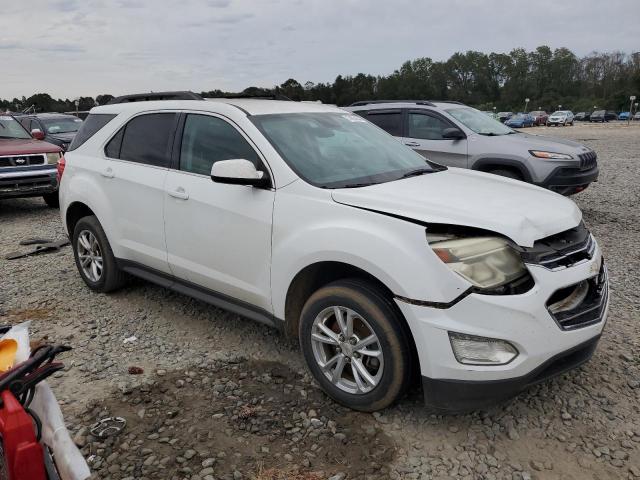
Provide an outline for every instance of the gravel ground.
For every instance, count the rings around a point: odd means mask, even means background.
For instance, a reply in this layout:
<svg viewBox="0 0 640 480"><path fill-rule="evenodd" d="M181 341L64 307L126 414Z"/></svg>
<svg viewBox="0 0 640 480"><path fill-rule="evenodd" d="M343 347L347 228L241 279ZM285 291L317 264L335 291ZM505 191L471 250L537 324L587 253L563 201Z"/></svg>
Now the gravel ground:
<svg viewBox="0 0 640 480"><path fill-rule="evenodd" d="M4 323L32 319L32 336L72 344L75 350L65 355L66 370L51 380L74 438L84 451L98 479L216 479L301 480L374 478L431 479L605 479L640 478L640 298L636 284L640 263L637 245L640 238L640 172L637 155L640 144L640 127L609 124L553 128L540 127L529 131L579 140L598 151L601 170L600 181L574 198L605 253L609 265L612 303L607 327L594 358L585 367L528 390L515 399L488 410L453 416L434 415L422 406L419 390L391 409L372 415L350 412L327 400L306 372L298 348L271 329L136 279L127 289L107 296L89 292L77 274L70 249L8 262L3 256L21 248L17 242L28 237L64 238L57 211L48 209L39 198L0 201L0 320ZM104 440L89 435L88 426L110 415L126 417L128 424L122 432Z"/></svg>

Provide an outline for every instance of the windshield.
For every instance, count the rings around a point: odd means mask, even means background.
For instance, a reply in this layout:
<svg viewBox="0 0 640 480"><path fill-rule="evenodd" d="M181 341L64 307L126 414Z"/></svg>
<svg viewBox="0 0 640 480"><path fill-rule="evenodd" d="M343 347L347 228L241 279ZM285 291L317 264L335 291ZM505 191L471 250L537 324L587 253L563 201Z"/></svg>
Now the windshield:
<svg viewBox="0 0 640 480"><path fill-rule="evenodd" d="M19 122L14 119L13 117L4 115L0 115L0 138L30 139L31 135L21 126Z"/></svg>
<svg viewBox="0 0 640 480"><path fill-rule="evenodd" d="M408 174L430 173L436 170L428 165L423 157L405 146L388 134L359 116L346 113L309 113L275 114L252 116L251 120L294 171L307 182L322 188L334 188L357 187L401 179Z"/></svg>
<svg viewBox="0 0 640 480"><path fill-rule="evenodd" d="M552 116L565 116L566 114L566 112L564 111L557 111L553 113Z"/></svg>
<svg viewBox="0 0 640 480"><path fill-rule="evenodd" d="M476 133L483 135L493 136L498 135L504 135L514 133L513 130L501 123L473 108L466 107L464 108L457 108L446 110L447 113Z"/></svg>
<svg viewBox="0 0 640 480"><path fill-rule="evenodd" d="M74 117L59 117L61 118L42 119L42 123L43 123L48 134L52 134L69 133L76 132L79 128L82 123L81 119Z"/></svg>
<svg viewBox="0 0 640 480"><path fill-rule="evenodd" d="M604 109L599 111L595 111L594 110L593 115L604 115L605 113Z"/></svg>

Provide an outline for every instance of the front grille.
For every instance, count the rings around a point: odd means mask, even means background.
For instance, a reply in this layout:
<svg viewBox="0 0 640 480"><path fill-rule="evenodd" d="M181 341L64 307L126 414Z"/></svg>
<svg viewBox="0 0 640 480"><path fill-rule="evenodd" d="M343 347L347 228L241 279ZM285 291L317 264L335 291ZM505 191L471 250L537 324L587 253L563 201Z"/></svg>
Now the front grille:
<svg viewBox="0 0 640 480"><path fill-rule="evenodd" d="M589 170L593 168L597 165L597 154L593 151L586 152L588 153L579 154L580 164L580 170Z"/></svg>
<svg viewBox="0 0 640 480"><path fill-rule="evenodd" d="M521 255L525 263L540 265L551 270L557 270L573 266L581 262L589 260L593 257L596 243L594 239L583 223L574 228L540 240L536 241L532 248L521 247Z"/></svg>
<svg viewBox="0 0 640 480"><path fill-rule="evenodd" d="M0 157L0 168L5 167L18 167L36 165L42 165L46 163L45 155L40 154L38 155L24 155L6 156Z"/></svg>
<svg viewBox="0 0 640 480"><path fill-rule="evenodd" d="M606 267L603 260L599 274L597 276L573 286L561 289L554 293L547 302L547 308L552 317L554 318L562 330L572 330L584 327L598 323L602 320L606 308L608 296L608 281ZM568 299L578 291L583 289L587 289L585 293L581 295L579 304L574 305L569 301L566 307L553 308L561 304Z"/></svg>

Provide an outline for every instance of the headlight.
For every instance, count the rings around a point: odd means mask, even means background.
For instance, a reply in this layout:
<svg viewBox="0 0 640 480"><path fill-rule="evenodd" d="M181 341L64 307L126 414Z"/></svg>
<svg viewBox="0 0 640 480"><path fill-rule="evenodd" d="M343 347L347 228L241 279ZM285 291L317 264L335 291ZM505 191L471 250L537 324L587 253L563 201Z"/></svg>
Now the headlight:
<svg viewBox="0 0 640 480"><path fill-rule="evenodd" d="M61 154L57 152L55 153L48 153L46 154L47 158L47 163L50 164L57 164L60 158L61 158Z"/></svg>
<svg viewBox="0 0 640 480"><path fill-rule="evenodd" d="M537 151L531 150L530 153L534 157L546 159L557 159L570 160L574 158L571 155L560 153L541 151Z"/></svg>
<svg viewBox="0 0 640 480"><path fill-rule="evenodd" d="M442 240L434 239L430 244L435 254L455 272L477 287L484 289L492 289L509 283L521 277L527 272L526 268L519 255L509 244L506 240L499 237L471 237Z"/></svg>

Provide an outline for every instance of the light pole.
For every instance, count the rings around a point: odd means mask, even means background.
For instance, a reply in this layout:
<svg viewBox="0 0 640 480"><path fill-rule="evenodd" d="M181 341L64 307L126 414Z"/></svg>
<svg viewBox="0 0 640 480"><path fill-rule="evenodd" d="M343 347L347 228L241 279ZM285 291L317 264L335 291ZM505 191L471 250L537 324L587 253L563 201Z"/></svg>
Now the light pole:
<svg viewBox="0 0 640 480"><path fill-rule="evenodd" d="M633 103L637 96L633 95L631 96L630 97L630 106L628 120L628 125L629 125L631 120Z"/></svg>
<svg viewBox="0 0 640 480"><path fill-rule="evenodd" d="M524 113L527 113L528 105L528 104L530 100L529 98L525 98L525 108Z"/></svg>
<svg viewBox="0 0 640 480"><path fill-rule="evenodd" d="M493 110L493 114L495 120L496 117L496 108L494 105Z"/></svg>

